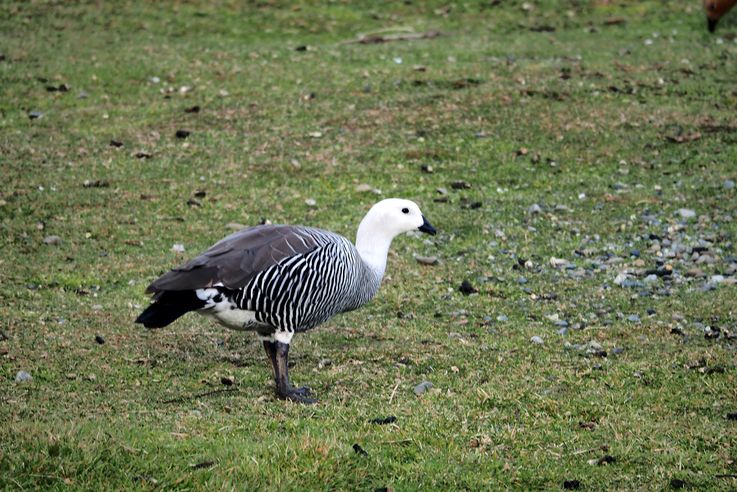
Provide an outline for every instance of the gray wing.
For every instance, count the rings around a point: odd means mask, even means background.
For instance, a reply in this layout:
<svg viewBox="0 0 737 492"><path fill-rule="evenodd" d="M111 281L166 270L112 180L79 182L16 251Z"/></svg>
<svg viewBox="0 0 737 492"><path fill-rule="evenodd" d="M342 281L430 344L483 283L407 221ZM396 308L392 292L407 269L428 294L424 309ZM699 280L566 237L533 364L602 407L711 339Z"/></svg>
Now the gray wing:
<svg viewBox="0 0 737 492"><path fill-rule="evenodd" d="M180 291L207 288L219 283L230 289L237 289L246 285L249 280L259 272L285 259L298 254L303 254L313 250L326 242L333 234L316 229L279 225L263 225L241 230L226 237L199 256L179 267L163 275L149 285L146 292L155 294L164 291Z"/></svg>

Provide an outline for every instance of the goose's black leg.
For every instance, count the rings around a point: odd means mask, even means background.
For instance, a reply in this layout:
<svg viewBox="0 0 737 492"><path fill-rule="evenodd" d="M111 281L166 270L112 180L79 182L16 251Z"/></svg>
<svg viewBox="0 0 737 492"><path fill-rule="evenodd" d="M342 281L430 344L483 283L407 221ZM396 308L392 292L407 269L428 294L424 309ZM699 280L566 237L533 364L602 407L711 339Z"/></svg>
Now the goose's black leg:
<svg viewBox="0 0 737 492"><path fill-rule="evenodd" d="M311 390L307 387L294 388L291 384L288 373L288 360L289 344L279 342L263 341L264 348L271 361L274 371L277 395L281 399L287 399L295 402L308 404L315 403L315 399L309 397Z"/></svg>

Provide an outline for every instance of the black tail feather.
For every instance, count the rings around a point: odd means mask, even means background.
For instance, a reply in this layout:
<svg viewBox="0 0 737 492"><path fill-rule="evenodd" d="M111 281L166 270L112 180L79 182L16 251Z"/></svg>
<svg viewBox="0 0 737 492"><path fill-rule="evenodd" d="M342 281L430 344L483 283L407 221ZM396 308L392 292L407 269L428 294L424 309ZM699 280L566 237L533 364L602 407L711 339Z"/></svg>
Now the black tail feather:
<svg viewBox="0 0 737 492"><path fill-rule="evenodd" d="M147 328L163 328L188 312L196 310L204 307L205 303L197 297L194 291L164 291L159 294L154 302L150 305L136 318L135 323L143 324Z"/></svg>

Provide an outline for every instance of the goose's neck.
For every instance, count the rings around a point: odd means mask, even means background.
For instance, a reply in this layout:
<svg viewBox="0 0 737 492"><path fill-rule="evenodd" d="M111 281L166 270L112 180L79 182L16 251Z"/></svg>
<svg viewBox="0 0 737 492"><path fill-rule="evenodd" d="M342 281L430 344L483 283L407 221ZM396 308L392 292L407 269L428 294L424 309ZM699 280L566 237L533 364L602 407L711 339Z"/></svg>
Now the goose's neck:
<svg viewBox="0 0 737 492"><path fill-rule="evenodd" d="M382 230L381 224L378 224L366 217L359 226L356 238L356 248L366 266L380 279L383 277L386 267L388 253L393 237Z"/></svg>

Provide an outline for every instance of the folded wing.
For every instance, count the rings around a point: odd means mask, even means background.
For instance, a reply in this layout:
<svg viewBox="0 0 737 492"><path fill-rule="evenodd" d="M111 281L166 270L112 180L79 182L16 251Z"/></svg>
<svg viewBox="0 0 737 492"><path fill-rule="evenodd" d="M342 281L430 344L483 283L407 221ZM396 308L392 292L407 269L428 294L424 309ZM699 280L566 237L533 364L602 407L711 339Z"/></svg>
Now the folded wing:
<svg viewBox="0 0 737 492"><path fill-rule="evenodd" d="M146 292L154 294L156 300L164 291L182 291L200 289L220 285L229 289L237 289L243 287L255 274L297 254L305 254L323 244L328 233L310 228L279 225L262 225L238 231L223 239L199 256L163 275L149 285Z"/></svg>

